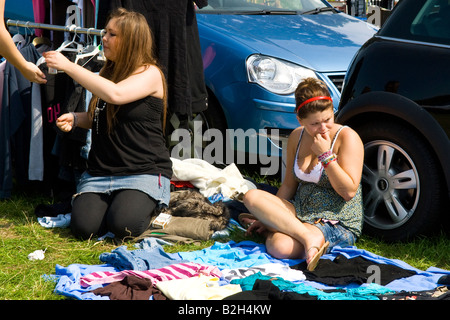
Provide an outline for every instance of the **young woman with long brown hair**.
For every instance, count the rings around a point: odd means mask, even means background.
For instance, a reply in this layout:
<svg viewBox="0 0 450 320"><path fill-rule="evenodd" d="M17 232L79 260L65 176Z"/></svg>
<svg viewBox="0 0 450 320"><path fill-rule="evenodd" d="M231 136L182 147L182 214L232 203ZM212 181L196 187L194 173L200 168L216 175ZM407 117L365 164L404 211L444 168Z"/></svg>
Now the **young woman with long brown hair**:
<svg viewBox="0 0 450 320"><path fill-rule="evenodd" d="M170 194L170 180L172 173L172 164L165 143L163 130L165 118L166 102L166 87L164 77L153 54L153 41L151 32L144 15L121 8L111 14L106 27L106 33L103 38L104 54L107 60L99 74L95 74L70 61L60 53L53 51L44 54L48 67L63 71L93 94L88 111L84 113L69 113L61 115L57 122L58 128L65 132L69 132L76 126L92 130L92 143L88 161L88 169L83 174L77 187L77 193L73 198L71 226L72 231L77 237L86 238L111 232L118 238L129 236L137 236L147 229L155 208L160 205L168 205Z"/></svg>
<svg viewBox="0 0 450 320"><path fill-rule="evenodd" d="M263 233L267 236L266 243L268 253L278 258L305 258L309 270L313 270L322 254L334 246L343 246L353 245L361 232L363 211L360 180L362 173L364 151L362 142L357 133L349 127L342 126L334 122L333 106L328 89L322 81L313 78L309 78L301 82L295 92L297 119L301 125L292 132L288 140L287 149L286 174L278 193L274 195L260 190L251 190L244 196L244 203L252 215L241 214L240 220L250 225L246 231Z"/></svg>

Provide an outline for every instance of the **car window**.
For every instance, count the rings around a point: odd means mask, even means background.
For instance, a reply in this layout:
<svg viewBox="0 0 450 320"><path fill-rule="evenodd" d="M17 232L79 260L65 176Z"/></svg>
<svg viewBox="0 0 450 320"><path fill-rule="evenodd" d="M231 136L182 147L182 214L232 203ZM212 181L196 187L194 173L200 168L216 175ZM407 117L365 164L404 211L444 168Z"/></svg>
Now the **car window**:
<svg viewBox="0 0 450 320"><path fill-rule="evenodd" d="M406 1L405 5L398 9L386 23L384 27L380 31L380 35L419 41L436 43L450 45L450 0L416 0L412 1Z"/></svg>
<svg viewBox="0 0 450 320"><path fill-rule="evenodd" d="M197 11L200 13L233 13L237 14L241 13L258 13L262 11L287 11L285 10L303 12L330 6L325 1L321 0L208 0L208 6L207 6Z"/></svg>

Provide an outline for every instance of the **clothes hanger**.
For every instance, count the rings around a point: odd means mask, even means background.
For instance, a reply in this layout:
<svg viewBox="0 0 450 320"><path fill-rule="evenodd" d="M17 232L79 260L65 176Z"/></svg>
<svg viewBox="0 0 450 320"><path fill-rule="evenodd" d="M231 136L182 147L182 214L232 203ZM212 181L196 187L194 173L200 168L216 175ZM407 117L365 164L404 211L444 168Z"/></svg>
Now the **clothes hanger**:
<svg viewBox="0 0 450 320"><path fill-rule="evenodd" d="M61 52L75 52L79 53L82 52L84 46L76 41L77 35L77 28L79 28L75 25L73 25L69 27L69 31L71 31L75 33L73 38L71 39L73 40L67 40L62 43L59 48L58 48L54 51ZM70 46L74 45L77 47L72 47Z"/></svg>
<svg viewBox="0 0 450 320"><path fill-rule="evenodd" d="M79 61L86 58L91 58L85 63L87 63L93 58L97 55L102 52L101 47L101 45L97 45L99 46L88 46L93 48L87 48L86 51L82 51L85 53L81 53L77 54L74 63L77 64L78 64Z"/></svg>
<svg viewBox="0 0 450 320"><path fill-rule="evenodd" d="M40 46L41 45L46 45L50 46L52 45L50 39L47 39L49 38L42 36L38 36L40 37L35 37L32 42L32 44L36 47Z"/></svg>
<svg viewBox="0 0 450 320"><path fill-rule="evenodd" d="M88 45L84 48L82 52L77 54L77 55L74 62L76 65L81 60L85 59L86 58L91 58L84 64L87 64L93 58L100 53L102 53L102 45L96 45L92 44L92 39L90 35L90 29L94 29L93 28L89 28L87 32Z"/></svg>
<svg viewBox="0 0 450 320"><path fill-rule="evenodd" d="M73 40L67 40L63 42L60 46L60 47L55 50L57 52L75 52L79 53L82 52L84 46L76 41L77 36L77 32L76 32L78 27L75 25L73 25L69 27L69 31L71 31L75 33L73 38L71 39ZM44 57L40 57L36 63L37 67L38 66L46 62ZM51 68L50 67L48 71L49 73L50 74L57 74L58 70ZM71 47L69 47L73 45L77 46L75 48Z"/></svg>
<svg viewBox="0 0 450 320"><path fill-rule="evenodd" d="M24 37L26 41L25 45L27 45L31 44L31 41L33 33L30 27L29 28L29 23L31 22L27 21L26 24L26 26L24 30L25 30L25 34Z"/></svg>
<svg viewBox="0 0 450 320"><path fill-rule="evenodd" d="M14 43L18 49L22 48L26 42L26 39L20 34L18 33L14 35L12 39Z"/></svg>
<svg viewBox="0 0 450 320"><path fill-rule="evenodd" d="M17 32L12 38L12 39L14 43L18 49L22 48L26 43L26 40L24 36L19 33L18 22L16 25Z"/></svg>

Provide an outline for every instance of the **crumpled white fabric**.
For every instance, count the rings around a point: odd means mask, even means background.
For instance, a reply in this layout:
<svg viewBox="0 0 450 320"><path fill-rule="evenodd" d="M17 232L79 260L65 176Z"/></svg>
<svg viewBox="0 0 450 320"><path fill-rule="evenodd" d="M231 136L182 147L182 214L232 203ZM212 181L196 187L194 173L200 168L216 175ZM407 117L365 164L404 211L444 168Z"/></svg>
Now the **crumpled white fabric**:
<svg viewBox="0 0 450 320"><path fill-rule="evenodd" d="M47 250L35 250L35 251L29 254L28 257L29 260L43 260L45 257L45 251Z"/></svg>
<svg viewBox="0 0 450 320"><path fill-rule="evenodd" d="M196 158L190 158L182 160L174 158L171 158L172 162L172 167L173 173L172 180L177 181L188 181L193 185L198 188L200 193L206 197L209 197L217 193L222 193L223 197L233 198L240 194L244 194L249 190L256 187L249 181L244 179L236 165L233 163L222 169L220 169L210 164L204 160Z"/></svg>
<svg viewBox="0 0 450 320"><path fill-rule="evenodd" d="M161 281L156 283L156 287L170 300L221 300L231 295L242 292L241 286L238 284L234 284L220 285L219 278L212 276L201 275L185 279L178 279L167 281Z"/></svg>

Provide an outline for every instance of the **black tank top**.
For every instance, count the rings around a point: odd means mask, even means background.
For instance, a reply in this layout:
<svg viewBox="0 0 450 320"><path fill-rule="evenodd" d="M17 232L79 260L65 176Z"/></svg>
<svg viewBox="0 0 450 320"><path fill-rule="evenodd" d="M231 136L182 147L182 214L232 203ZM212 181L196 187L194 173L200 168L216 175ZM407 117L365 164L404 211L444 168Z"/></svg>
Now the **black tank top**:
<svg viewBox="0 0 450 320"><path fill-rule="evenodd" d="M95 117L92 126L92 143L88 161L88 172L94 176L114 175L119 176L143 174L160 174L170 179L172 175L172 165L168 149L167 149L162 128L161 117L163 110L163 99L150 96L143 99L118 107L117 117L112 132L108 134L107 129L106 108L98 114L98 131ZM99 106L104 105L101 100Z"/></svg>

